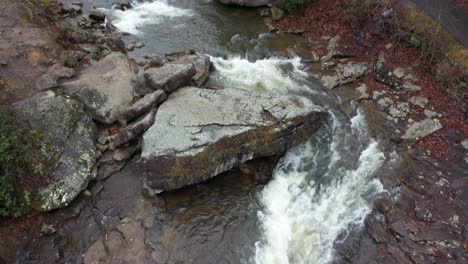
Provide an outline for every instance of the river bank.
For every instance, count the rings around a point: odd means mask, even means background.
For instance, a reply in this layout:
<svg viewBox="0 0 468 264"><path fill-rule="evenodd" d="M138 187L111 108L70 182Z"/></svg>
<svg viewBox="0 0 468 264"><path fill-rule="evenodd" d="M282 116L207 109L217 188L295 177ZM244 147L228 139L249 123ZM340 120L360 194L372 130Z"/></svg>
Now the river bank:
<svg viewBox="0 0 468 264"><path fill-rule="evenodd" d="M368 122L370 136L381 141L379 147L389 152L396 146L397 152L387 160L389 166L377 175L387 191L375 200L375 207L366 219L364 229L356 228L350 234L342 233L334 243L336 263L380 262L385 263L437 263L443 260L450 263L463 263L466 259L466 200L466 150L463 145L467 136L466 125L462 110L448 97L429 73L430 66L420 60L416 49L401 47L388 38L381 39L365 32L362 38L354 38L354 32L332 21L339 21L333 8L318 1L305 9L311 16L304 15L303 19L311 19L322 27L299 27L291 17L272 23L284 31L304 32L310 49L301 52L303 65L310 65L309 72L329 87L340 86L325 93L336 94L336 104L344 105L342 111L351 118L354 114L356 101L364 111ZM256 163L232 170L208 182L150 199L142 196L141 183L144 179L136 159L134 144L129 144L130 153L123 161L115 162L114 153L103 157L105 165L98 173L98 180L66 208L43 214L34 214L17 221L5 222L0 232L7 235L1 246L1 256L8 262L16 258L21 263L51 263L60 261L91 263L97 261L161 262L192 261L199 263L240 262L239 257L251 258L260 231L249 208L271 174L272 161ZM264 73L257 78L271 78L268 83L288 87L298 84L279 78L282 73L274 63L284 67L291 67L290 63L282 65L280 60L259 60L261 64L240 59L233 60L211 57L221 75L237 66L233 61L253 71L263 67L278 75L273 78ZM93 63L93 56L105 57L107 48L94 49L86 45L90 53L79 60L85 64ZM145 58L142 54L133 61L137 66L144 67L161 62L155 56ZM136 40L130 36L127 44L117 41L120 51L139 50ZM263 90L272 89L255 78L253 88ZM209 82L210 92L204 97L208 98L220 88ZM117 133L126 125L119 124L105 130ZM251 83L239 78L231 81L246 85ZM379 69L387 74L377 81ZM77 36L71 33L66 39L73 39ZM101 115L103 121L110 115ZM111 28L109 37L116 32ZM307 21L301 21L306 25L313 25ZM246 244L239 246L239 240ZM48 73L44 66L43 74Z"/></svg>
<svg viewBox="0 0 468 264"><path fill-rule="evenodd" d="M384 6L373 10L375 16L357 28L346 17L348 10L343 9L339 1L316 1L305 6L291 16L271 22L280 31L302 31L308 39L310 56L320 61L322 71L315 75L330 89L347 82L346 87L336 88L338 94L350 94L363 105L372 105L374 114L383 120L376 128L389 144L395 145L401 158L399 168L382 172L379 176L388 192L374 202L376 207L367 219L364 231L349 234L340 242L334 242L339 256L335 263L438 263L442 262L461 263L466 262L466 227L467 221L465 196L467 188L466 175L467 164L466 153L466 142L468 128L466 120L466 70L452 70L459 73L453 78L460 78L459 84L465 91L453 98L448 91L447 82L443 83L442 70L461 66L450 66L448 60L428 62L421 59L419 49L403 44L395 38L384 18L377 18L391 8ZM369 71L352 76L348 60L372 65ZM424 128L429 131L417 135L411 133ZM329 68L333 72L330 79Z"/></svg>

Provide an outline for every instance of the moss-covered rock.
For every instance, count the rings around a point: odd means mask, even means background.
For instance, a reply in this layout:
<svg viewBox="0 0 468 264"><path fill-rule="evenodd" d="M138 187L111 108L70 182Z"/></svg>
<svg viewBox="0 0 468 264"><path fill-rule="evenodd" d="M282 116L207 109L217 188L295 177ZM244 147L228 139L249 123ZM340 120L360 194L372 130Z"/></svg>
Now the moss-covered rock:
<svg viewBox="0 0 468 264"><path fill-rule="evenodd" d="M243 91L237 89L211 90L192 88L183 88L172 94L160 107L156 116L156 122L144 135L141 161L145 171L146 181L145 185L156 190L171 190L204 181L254 158L282 155L287 149L306 141L321 126L327 114L305 98L296 96L285 96Z"/></svg>
<svg viewBox="0 0 468 264"><path fill-rule="evenodd" d="M95 125L86 113L82 104L74 100L68 99L49 91L16 103L12 107L13 113L22 127L37 131L44 137L48 147L40 149L50 158L48 164L42 164L49 178L46 185L33 192L31 204L35 210L48 211L68 205L87 185L89 180L93 178L96 164L96 150L94 141L95 131Z"/></svg>

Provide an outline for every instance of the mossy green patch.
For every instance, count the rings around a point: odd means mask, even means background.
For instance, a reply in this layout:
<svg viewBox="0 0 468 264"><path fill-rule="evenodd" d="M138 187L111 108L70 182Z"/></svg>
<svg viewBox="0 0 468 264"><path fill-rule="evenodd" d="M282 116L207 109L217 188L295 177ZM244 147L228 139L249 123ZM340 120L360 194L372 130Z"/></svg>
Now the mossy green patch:
<svg viewBox="0 0 468 264"><path fill-rule="evenodd" d="M40 132L32 130L25 130L18 125L9 111L0 109L0 217L17 217L27 210L29 199L25 199L27 193L18 190L16 184L23 184L23 180L27 177L43 177L48 174L49 167L54 164L56 157L45 153L54 153L50 143Z"/></svg>
<svg viewBox="0 0 468 264"><path fill-rule="evenodd" d="M468 49L464 48L449 32L444 29L440 23L429 16L419 9L415 8L408 8L402 14L402 19L405 27L412 29L414 31L415 35L425 39L437 38L437 44L441 46L436 48L442 51L443 55L447 55L451 61L464 70L468 70Z"/></svg>

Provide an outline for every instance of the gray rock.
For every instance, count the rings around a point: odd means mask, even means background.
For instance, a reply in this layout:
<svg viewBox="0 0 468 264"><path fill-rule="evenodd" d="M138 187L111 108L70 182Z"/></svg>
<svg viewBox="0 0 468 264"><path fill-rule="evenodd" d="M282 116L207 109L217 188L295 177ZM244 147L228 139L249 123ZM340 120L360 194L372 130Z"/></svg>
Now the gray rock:
<svg viewBox="0 0 468 264"><path fill-rule="evenodd" d="M152 53L144 55L144 58L149 60L157 58L161 58L160 57L159 55L154 53Z"/></svg>
<svg viewBox="0 0 468 264"><path fill-rule="evenodd" d="M148 60L144 59L138 59L134 62L139 66L144 66L148 64Z"/></svg>
<svg viewBox="0 0 468 264"><path fill-rule="evenodd" d="M274 20L278 20L283 18L285 14L284 10L283 10L280 8L274 5L275 6L271 6L270 10L271 14L271 16Z"/></svg>
<svg viewBox="0 0 468 264"><path fill-rule="evenodd" d="M462 141L462 145L467 151L468 149L468 139L466 139Z"/></svg>
<svg viewBox="0 0 468 264"><path fill-rule="evenodd" d="M70 67L74 67L78 65L78 62L86 56L86 53L81 51L65 51L62 57L63 63L65 66Z"/></svg>
<svg viewBox="0 0 468 264"><path fill-rule="evenodd" d="M272 4L277 1L275 0L217 0L223 4L228 5L233 5L250 7L267 6Z"/></svg>
<svg viewBox="0 0 468 264"><path fill-rule="evenodd" d="M330 59L338 53L337 49L341 39L342 38L338 35L329 40L329 43L327 47L328 55L327 53L326 59Z"/></svg>
<svg viewBox="0 0 468 264"><path fill-rule="evenodd" d="M386 92L387 91L374 91L372 95L372 99L375 100L376 100L380 97L384 95Z"/></svg>
<svg viewBox="0 0 468 264"><path fill-rule="evenodd" d="M165 56L167 60L167 61L171 62L176 61L191 55L195 55L197 54L196 51L192 50L182 50L184 51L179 51L166 54Z"/></svg>
<svg viewBox="0 0 468 264"><path fill-rule="evenodd" d="M122 119L128 121L130 121L135 118L140 116L145 113L149 111L153 108L162 103L167 97L167 96L163 90L157 90L154 92L146 95L142 98L137 101L133 104L126 110L122 113L121 118Z"/></svg>
<svg viewBox="0 0 468 264"><path fill-rule="evenodd" d="M405 80L414 81L412 82L417 82L418 80L418 79L413 73L409 73L405 75L404 78Z"/></svg>
<svg viewBox="0 0 468 264"><path fill-rule="evenodd" d="M350 62L344 64L338 64L335 70L335 74L331 75L326 75L322 77L322 81L324 86L330 89L332 89L340 85L352 82L358 79L366 74L370 68L370 65L366 63Z"/></svg>
<svg viewBox="0 0 468 264"><path fill-rule="evenodd" d="M210 58L208 56L200 54L197 54L193 55L180 56L177 59L172 62L176 63L180 63L185 64L193 63L195 67L195 74L192 78L190 85L200 87L206 83L209 77L211 64L210 62Z"/></svg>
<svg viewBox="0 0 468 264"><path fill-rule="evenodd" d="M135 49L136 48L141 48L145 46L145 44L141 41L138 41L134 42Z"/></svg>
<svg viewBox="0 0 468 264"><path fill-rule="evenodd" d="M56 163L50 167L49 173L50 183L39 190L37 195L36 210L48 211L66 206L83 190L87 187L88 182L95 177L96 157L96 148L94 140L95 126L90 117L85 113L84 106L75 100L67 99L61 96L56 96L54 92L48 91L14 104L12 108L15 115L18 119L22 123L34 130L38 131L48 139L53 151L47 153L49 157L55 157Z"/></svg>
<svg viewBox="0 0 468 264"><path fill-rule="evenodd" d="M114 149L134 139L148 129L154 122L154 118L156 113L156 109L152 109L150 112L138 120L122 129L119 133L115 135L110 138L111 143L109 145L110 149Z"/></svg>
<svg viewBox="0 0 468 264"><path fill-rule="evenodd" d="M408 100L414 105L419 106L419 107L424 108L428 102L428 99L424 97L420 96L414 96L416 97L412 97Z"/></svg>
<svg viewBox="0 0 468 264"><path fill-rule="evenodd" d="M269 17L271 15L270 10L269 8L260 8L259 11L260 16L265 17Z"/></svg>
<svg viewBox="0 0 468 264"><path fill-rule="evenodd" d="M157 122L144 134L143 139L141 162L145 171L146 185L158 191L177 189L187 185L198 183L208 179L252 159L283 154L287 149L305 141L321 126L328 115L306 98L295 96L283 96L251 92L235 89L212 90L187 87L174 92L160 107L156 116Z"/></svg>
<svg viewBox="0 0 468 264"><path fill-rule="evenodd" d="M97 21L101 22L105 21L106 15L103 11L100 10L95 8L91 8L89 11L89 18L93 19Z"/></svg>
<svg viewBox="0 0 468 264"><path fill-rule="evenodd" d="M55 225L51 224L45 224L45 222L42 226L40 231L41 235L46 236L51 235L55 233L56 233L57 229Z"/></svg>
<svg viewBox="0 0 468 264"><path fill-rule="evenodd" d="M404 77L405 75L405 70L403 69L404 68L398 67L394 69L393 73L395 76L396 77L400 79Z"/></svg>
<svg viewBox="0 0 468 264"><path fill-rule="evenodd" d="M411 82L407 81L406 80L403 84L403 88L406 90L411 91L420 91L421 89L421 87Z"/></svg>
<svg viewBox="0 0 468 264"><path fill-rule="evenodd" d="M116 0L114 4L115 9L118 9L124 11L132 8L131 1L132 0Z"/></svg>
<svg viewBox="0 0 468 264"><path fill-rule="evenodd" d="M425 116L429 118L438 117L440 114L436 112L431 110L425 109L423 113L424 113Z"/></svg>
<svg viewBox="0 0 468 264"><path fill-rule="evenodd" d="M144 96L147 94L154 92L154 89L150 88L147 84L147 82L146 78L142 75L138 74L138 75L133 76L130 81L136 95L137 95L140 97Z"/></svg>
<svg viewBox="0 0 468 264"><path fill-rule="evenodd" d="M130 106L134 98L134 91L130 81L135 75L129 61L125 55L121 53L115 52L104 58L100 61L93 63L87 68L84 69L76 79L62 84L65 89L65 92L84 103L87 108L91 111L93 118L107 124L111 124L117 120L123 110Z"/></svg>
<svg viewBox="0 0 468 264"><path fill-rule="evenodd" d="M379 64L379 62L377 63L376 80L379 82L387 85L393 88L398 90L402 88L402 83L399 79L394 76L392 72L387 69L383 64Z"/></svg>
<svg viewBox="0 0 468 264"><path fill-rule="evenodd" d="M389 113L392 117L397 118L405 118L410 111L410 108L408 103L404 102L400 103L399 103L394 106L390 106L389 111Z"/></svg>
<svg viewBox="0 0 468 264"><path fill-rule="evenodd" d="M124 161L130 159L132 156L134 154L139 150L141 149L141 144L142 143L138 142L137 143L122 147L119 148L114 152L113 159L117 161Z"/></svg>
<svg viewBox="0 0 468 264"><path fill-rule="evenodd" d="M48 68L48 73L59 78L70 78L74 76L75 74L75 70L72 68L66 67L58 63L55 64Z"/></svg>
<svg viewBox="0 0 468 264"><path fill-rule="evenodd" d="M368 88L366 84L363 84L356 88L356 92L355 92L357 100L366 100L370 98L370 96L367 92L367 88Z"/></svg>
<svg viewBox="0 0 468 264"><path fill-rule="evenodd" d="M130 43L131 44L128 44L126 49L128 50L126 51L133 51L135 48L135 44L134 43Z"/></svg>
<svg viewBox="0 0 468 264"><path fill-rule="evenodd" d="M404 139L408 139L413 140L422 138L435 132L443 128L442 124L436 119L428 119L430 118L417 122L416 122L410 125L406 132L403 136L402 138Z"/></svg>
<svg viewBox="0 0 468 264"><path fill-rule="evenodd" d="M144 75L148 82L149 86L155 90L160 89L164 90L165 92L169 93L179 88L189 84L192 78L196 73L195 67L193 63L188 63L184 64L180 63L168 63L163 66L158 68L152 68L145 70Z"/></svg>
<svg viewBox="0 0 468 264"><path fill-rule="evenodd" d="M376 70L378 71L382 69L383 67L383 65L385 61L385 53L384 51L380 51L378 57L376 65Z"/></svg>
<svg viewBox="0 0 468 264"><path fill-rule="evenodd" d="M59 86L58 79L58 78L48 73L44 74L44 75L37 79L35 85L37 89L41 90L45 90L55 88Z"/></svg>
<svg viewBox="0 0 468 264"><path fill-rule="evenodd" d="M165 63L165 61L159 57L157 57L155 58L149 59L146 66L145 65L145 70L151 68L155 68L162 67Z"/></svg>
<svg viewBox="0 0 468 264"><path fill-rule="evenodd" d="M82 6L70 3L63 3L61 6L60 11L61 13L66 14L78 14L82 12Z"/></svg>
<svg viewBox="0 0 468 264"><path fill-rule="evenodd" d="M35 84L37 89L44 90L58 87L59 85L59 80L65 78L70 78L74 76L75 72L76 71L72 68L64 67L63 65L59 64L54 64L49 68L47 73L42 76L38 79L37 80Z"/></svg>
<svg viewBox="0 0 468 264"><path fill-rule="evenodd" d="M379 99L377 102L378 105L383 108L389 107L393 102L391 98L387 97L386 97Z"/></svg>

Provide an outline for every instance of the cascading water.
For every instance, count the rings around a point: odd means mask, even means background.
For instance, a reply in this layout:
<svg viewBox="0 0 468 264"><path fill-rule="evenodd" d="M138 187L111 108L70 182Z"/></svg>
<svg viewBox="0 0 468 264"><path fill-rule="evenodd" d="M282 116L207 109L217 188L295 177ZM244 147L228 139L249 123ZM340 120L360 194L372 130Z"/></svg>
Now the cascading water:
<svg viewBox="0 0 468 264"><path fill-rule="evenodd" d="M272 180L260 194L261 203L263 207L258 213L262 237L256 244L255 262L261 264L272 263L328 263L333 259L332 251L335 240L341 233L352 227L360 227L370 210L367 198L371 195L382 191L382 185L371 177L384 161L384 155L378 148L378 143L368 137L364 131L365 121L362 114L358 113L351 121L351 125L341 123L335 119L330 127L324 129L309 142L305 145L292 150L286 155L276 169ZM357 162L348 162L357 150L360 154ZM353 149L342 144L353 144L359 145Z"/></svg>
<svg viewBox="0 0 468 264"><path fill-rule="evenodd" d="M168 19L192 15L192 10L180 8L169 5L167 1L163 0L157 0L159 1L150 2L134 3L133 8L125 11L118 10L114 10L110 13L114 19L113 22L116 27L125 32L133 34L139 34L142 26L150 24L157 24L161 22L165 19Z"/></svg>
<svg viewBox="0 0 468 264"><path fill-rule="evenodd" d="M249 261L259 264L312 263L322 264L331 262L333 255L333 245L338 236L351 228L359 228L370 211L369 198L383 190L381 183L372 177L386 159L383 152L379 150L378 142L370 138L367 132L367 125L364 115L360 110L350 121L336 109L336 105L326 105L332 116L331 120L307 143L289 151L276 167L271 182L259 193L260 207L258 214L260 238L256 245L255 256ZM229 59L212 58L217 70L213 79L229 87L283 93L306 93L313 99L319 100L322 105L330 101L319 99L328 96L303 83L306 75L302 70L299 58L287 59L272 58L253 62L237 57Z"/></svg>

